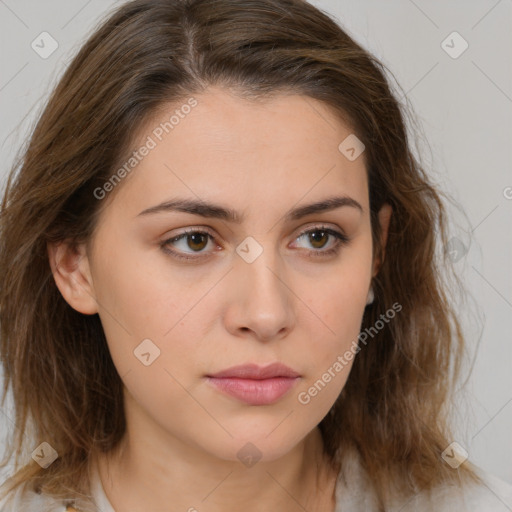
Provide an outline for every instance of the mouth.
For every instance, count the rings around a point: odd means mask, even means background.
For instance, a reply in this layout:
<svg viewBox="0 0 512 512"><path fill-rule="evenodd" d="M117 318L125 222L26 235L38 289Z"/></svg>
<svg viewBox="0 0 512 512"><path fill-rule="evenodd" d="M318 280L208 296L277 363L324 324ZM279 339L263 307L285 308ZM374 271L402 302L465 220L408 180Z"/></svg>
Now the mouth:
<svg viewBox="0 0 512 512"><path fill-rule="evenodd" d="M253 364L237 366L206 376L207 382L219 391L231 396L241 401L250 405L269 405L275 403L285 395L301 378L300 374L288 367L279 363L276 363L263 367Z"/></svg>

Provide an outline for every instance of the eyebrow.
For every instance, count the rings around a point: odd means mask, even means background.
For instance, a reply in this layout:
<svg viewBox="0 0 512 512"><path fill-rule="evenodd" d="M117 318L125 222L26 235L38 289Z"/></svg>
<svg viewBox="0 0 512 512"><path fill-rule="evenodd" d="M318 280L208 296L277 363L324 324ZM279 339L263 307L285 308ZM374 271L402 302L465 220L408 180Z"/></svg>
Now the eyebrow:
<svg viewBox="0 0 512 512"><path fill-rule="evenodd" d="M137 216L141 216L158 213L167 212L183 212L201 216L207 218L216 218L239 224L243 222L244 216L235 210L205 201L182 198L176 198L141 211ZM333 196L320 201L294 208L285 214L285 220L290 221L297 220L309 215L331 211L338 208L347 206L355 208L362 213L363 209L360 203L348 196Z"/></svg>

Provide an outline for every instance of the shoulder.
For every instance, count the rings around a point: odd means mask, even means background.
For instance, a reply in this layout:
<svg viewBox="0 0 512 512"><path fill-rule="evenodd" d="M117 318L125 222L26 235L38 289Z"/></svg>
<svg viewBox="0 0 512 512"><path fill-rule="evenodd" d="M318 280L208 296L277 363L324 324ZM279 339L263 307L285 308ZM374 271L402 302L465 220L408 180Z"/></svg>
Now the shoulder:
<svg viewBox="0 0 512 512"><path fill-rule="evenodd" d="M482 484L467 484L463 487L449 486L441 487L429 494L420 494L411 498L408 502L403 504L403 511L426 512L432 510L439 512L510 512L512 508L512 485L491 474L476 467L478 473L482 480Z"/></svg>
<svg viewBox="0 0 512 512"><path fill-rule="evenodd" d="M9 495L0 500L0 512L7 512L66 512L67 506L62 502L51 497L47 496L31 491L23 491L19 491Z"/></svg>
<svg viewBox="0 0 512 512"><path fill-rule="evenodd" d="M19 486L15 492L5 495L5 489L0 484L0 512L109 512L114 512L104 493L96 467L93 463L90 468L89 481L91 487L88 493L77 496L66 498L58 498L42 493L36 492L33 486L29 483Z"/></svg>
<svg viewBox="0 0 512 512"><path fill-rule="evenodd" d="M99 510L94 504L80 499L80 507L74 508L71 504L72 500L59 499L43 494L35 492L34 490L19 488L16 492L3 496L0 500L0 512L92 512L98 512Z"/></svg>
<svg viewBox="0 0 512 512"><path fill-rule="evenodd" d="M461 487L453 486L442 486L437 488L429 493L419 493L413 496L397 497L388 505L387 510L405 512L454 512L512 512L512 485L478 467L473 467L482 480L482 484L467 484ZM377 512L379 508L378 501L374 493L371 489L371 483L354 458L349 457L343 466L343 470L338 477L336 488L336 512Z"/></svg>

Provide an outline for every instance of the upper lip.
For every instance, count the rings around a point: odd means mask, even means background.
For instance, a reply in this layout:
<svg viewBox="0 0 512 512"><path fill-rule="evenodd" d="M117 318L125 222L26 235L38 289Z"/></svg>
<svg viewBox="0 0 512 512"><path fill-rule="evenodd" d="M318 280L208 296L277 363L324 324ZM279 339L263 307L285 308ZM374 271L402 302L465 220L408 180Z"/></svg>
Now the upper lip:
<svg viewBox="0 0 512 512"><path fill-rule="evenodd" d="M273 363L266 366L261 366L254 364L248 364L236 366L223 370L214 374L209 374L208 377L221 378L240 378L260 380L279 377L295 378L301 376L299 374L287 366L281 363Z"/></svg>

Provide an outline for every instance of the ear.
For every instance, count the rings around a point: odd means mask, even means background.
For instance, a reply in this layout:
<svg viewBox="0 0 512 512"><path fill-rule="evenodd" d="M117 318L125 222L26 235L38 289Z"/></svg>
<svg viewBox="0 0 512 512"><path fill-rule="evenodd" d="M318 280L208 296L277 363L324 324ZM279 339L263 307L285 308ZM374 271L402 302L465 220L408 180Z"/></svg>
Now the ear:
<svg viewBox="0 0 512 512"><path fill-rule="evenodd" d="M47 247L50 265L54 279L59 290L68 304L80 313L91 315L97 313L98 309L87 255L84 244L71 244L67 242L60 242L58 243L48 243Z"/></svg>
<svg viewBox="0 0 512 512"><path fill-rule="evenodd" d="M385 253L388 234L388 230L391 216L392 212L392 206L386 203L381 208L378 214L378 219L380 224L381 230L381 255L375 259L373 266L373 272L372 277L375 277L379 271L383 261L385 257Z"/></svg>

